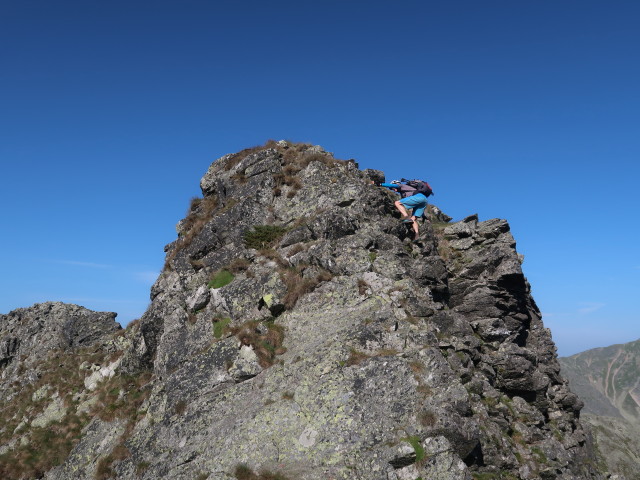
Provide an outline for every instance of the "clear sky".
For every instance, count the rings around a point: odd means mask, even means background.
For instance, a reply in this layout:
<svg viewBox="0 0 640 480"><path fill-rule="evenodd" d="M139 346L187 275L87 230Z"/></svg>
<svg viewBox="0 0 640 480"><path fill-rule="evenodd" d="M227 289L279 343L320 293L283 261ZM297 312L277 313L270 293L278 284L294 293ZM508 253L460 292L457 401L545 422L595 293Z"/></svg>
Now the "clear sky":
<svg viewBox="0 0 640 480"><path fill-rule="evenodd" d="M184 216L190 199L199 194L199 180L215 158L276 138L320 144L339 158L355 158L362 168L384 169L388 178L423 177L437 192L432 201L456 220L477 212L482 220L498 217L509 219L534 295L562 355L639 338L640 255L638 201L640 137L640 2L575 0L511 1L302 1L94 1L0 0L0 313L50 300L73 302L96 310L116 311L122 324L140 316L149 304L149 288L163 266L163 246L176 238L174 225Z"/></svg>

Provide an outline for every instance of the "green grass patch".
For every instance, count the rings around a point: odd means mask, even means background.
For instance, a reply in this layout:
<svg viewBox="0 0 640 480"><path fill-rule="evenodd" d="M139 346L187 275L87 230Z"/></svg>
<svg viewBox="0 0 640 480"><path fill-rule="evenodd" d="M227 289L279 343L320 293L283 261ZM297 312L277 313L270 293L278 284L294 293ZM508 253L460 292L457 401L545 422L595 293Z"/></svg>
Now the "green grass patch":
<svg viewBox="0 0 640 480"><path fill-rule="evenodd" d="M234 278L234 275L226 269L222 269L214 273L211 277L207 287L217 289L225 286L232 282Z"/></svg>
<svg viewBox="0 0 640 480"><path fill-rule="evenodd" d="M213 321L213 331L215 339L220 339L224 333L226 326L231 322L231 318L215 318Z"/></svg>
<svg viewBox="0 0 640 480"><path fill-rule="evenodd" d="M284 234L288 230L284 227L275 225L255 225L252 230L245 232L244 237L244 242L247 248L260 249L264 249L272 247Z"/></svg>
<svg viewBox="0 0 640 480"><path fill-rule="evenodd" d="M425 459L426 454L421 444L420 438L416 436L410 436L404 439L404 440L408 442L413 448L416 455L416 463L418 463Z"/></svg>

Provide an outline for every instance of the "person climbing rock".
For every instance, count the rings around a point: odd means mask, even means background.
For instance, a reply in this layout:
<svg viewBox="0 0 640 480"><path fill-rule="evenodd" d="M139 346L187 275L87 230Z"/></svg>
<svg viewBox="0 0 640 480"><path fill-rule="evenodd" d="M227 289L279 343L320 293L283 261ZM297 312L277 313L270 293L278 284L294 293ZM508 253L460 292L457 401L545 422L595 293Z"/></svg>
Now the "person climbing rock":
<svg viewBox="0 0 640 480"><path fill-rule="evenodd" d="M401 220L404 223L410 223L414 233L414 242L419 238L419 228L417 220L423 216L427 203L427 197L433 194L431 187L427 182L419 180L407 180L403 178L400 182L395 181L388 184L384 182L381 186L397 191L403 198L394 202L394 205L402 215ZM407 209L413 209L410 216Z"/></svg>

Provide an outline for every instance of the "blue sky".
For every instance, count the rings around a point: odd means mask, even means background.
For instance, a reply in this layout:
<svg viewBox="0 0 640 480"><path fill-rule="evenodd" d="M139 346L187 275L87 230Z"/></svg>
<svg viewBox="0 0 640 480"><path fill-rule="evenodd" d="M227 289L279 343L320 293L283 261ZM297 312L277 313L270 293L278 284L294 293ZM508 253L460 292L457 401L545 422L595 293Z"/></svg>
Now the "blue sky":
<svg viewBox="0 0 640 480"><path fill-rule="evenodd" d="M477 212L482 220L497 217L509 219L534 295L562 355L640 338L640 321L636 301L640 284L640 258L637 191L640 147L640 28L640 2L631 1L396 1L158 1L0 1L0 215L1 313L52 299L118 313L122 324L142 315L149 302L149 288L163 265L163 246L176 238L174 226L184 215L190 198L199 194L199 180L214 159L273 138L320 144L340 158L355 158L362 168L383 169L389 178L420 177L428 179L437 194L432 201L456 220Z"/></svg>

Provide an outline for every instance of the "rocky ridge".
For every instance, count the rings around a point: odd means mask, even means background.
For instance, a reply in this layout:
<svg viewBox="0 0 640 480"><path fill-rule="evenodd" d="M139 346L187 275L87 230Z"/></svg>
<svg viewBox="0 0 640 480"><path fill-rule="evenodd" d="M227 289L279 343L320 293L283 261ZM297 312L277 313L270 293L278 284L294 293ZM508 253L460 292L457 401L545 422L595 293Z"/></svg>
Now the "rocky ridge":
<svg viewBox="0 0 640 480"><path fill-rule="evenodd" d="M68 407L75 415L93 392L101 392L83 420L69 455L45 473L45 478L300 479L588 479L607 478L593 461L593 451L578 418L582 404L562 377L551 337L532 298L507 221L495 219L481 222L475 214L455 224L434 206L415 244L392 206L393 194L370 183L383 172L359 170L355 161L340 161L318 146L271 141L264 146L225 156L214 162L200 182L203 198L192 201L187 217L178 224L178 239L166 247L166 265L151 291L151 305L140 321L119 337L104 336L96 353L101 353L100 368L111 366L111 373L95 382L94 390L80 386ZM2 374L16 367L16 349L5 341L3 316L3 358L11 358ZM42 403L52 402L59 389L45 388ZM15 436L0 461L16 453ZM26 428L34 424L23 411ZM127 380L102 388L119 377ZM23 436L26 446L35 437Z"/></svg>

